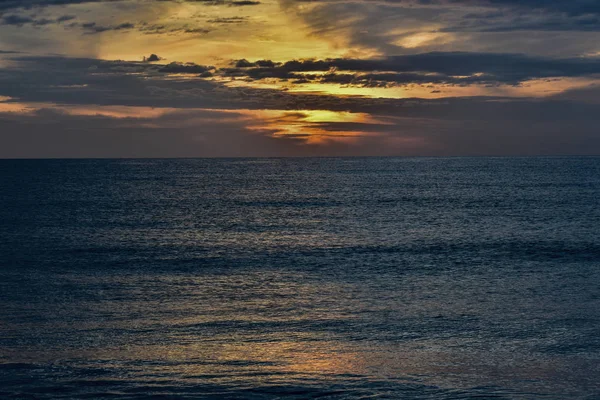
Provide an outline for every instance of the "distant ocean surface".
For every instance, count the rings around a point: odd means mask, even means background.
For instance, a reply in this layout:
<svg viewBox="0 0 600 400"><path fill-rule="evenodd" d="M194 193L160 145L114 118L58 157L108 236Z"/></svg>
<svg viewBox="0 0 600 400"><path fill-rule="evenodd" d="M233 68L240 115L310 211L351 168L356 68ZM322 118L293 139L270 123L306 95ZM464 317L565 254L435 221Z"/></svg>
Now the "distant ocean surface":
<svg viewBox="0 0 600 400"><path fill-rule="evenodd" d="M554 158L355 158L133 160L0 160L0 399L600 399L600 158Z"/></svg>

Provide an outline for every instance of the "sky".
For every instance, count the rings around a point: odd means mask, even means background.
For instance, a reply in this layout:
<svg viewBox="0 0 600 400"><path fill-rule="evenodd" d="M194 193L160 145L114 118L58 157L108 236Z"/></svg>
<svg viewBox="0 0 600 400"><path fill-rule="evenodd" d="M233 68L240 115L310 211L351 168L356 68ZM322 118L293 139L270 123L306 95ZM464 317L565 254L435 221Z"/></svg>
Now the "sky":
<svg viewBox="0 0 600 400"><path fill-rule="evenodd" d="M87 0L0 0L0 158L339 156L459 156L600 155L600 0Z"/></svg>

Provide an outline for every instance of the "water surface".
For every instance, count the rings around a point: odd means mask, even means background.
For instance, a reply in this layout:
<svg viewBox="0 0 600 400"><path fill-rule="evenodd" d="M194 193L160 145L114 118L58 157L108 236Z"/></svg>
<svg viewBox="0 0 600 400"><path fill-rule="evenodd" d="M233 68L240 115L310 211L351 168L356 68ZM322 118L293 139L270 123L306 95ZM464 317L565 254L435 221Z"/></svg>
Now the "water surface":
<svg viewBox="0 0 600 400"><path fill-rule="evenodd" d="M76 398L113 399L176 398L261 399L287 398L392 399L596 399L600 393L600 158L417 158L146 160L3 160L0 169L0 398Z"/></svg>

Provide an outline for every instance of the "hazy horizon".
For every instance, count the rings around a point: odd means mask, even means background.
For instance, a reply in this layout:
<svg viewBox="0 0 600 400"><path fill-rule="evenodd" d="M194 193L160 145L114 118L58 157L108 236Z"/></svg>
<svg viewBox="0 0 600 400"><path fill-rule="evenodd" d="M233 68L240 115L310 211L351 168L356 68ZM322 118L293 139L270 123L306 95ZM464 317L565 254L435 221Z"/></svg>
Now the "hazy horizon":
<svg viewBox="0 0 600 400"><path fill-rule="evenodd" d="M481 158L498 159L509 158L599 158L600 154L552 154L550 155L462 155L434 156L423 155L419 156L372 155L342 156L313 156L309 155L303 156L245 156L183 157L82 157L56 157L36 158L32 157L8 158L0 158L0 161L70 161L119 160L209 160L264 159L349 159L372 158L388 158L411 159L435 159L472 158L476 159Z"/></svg>

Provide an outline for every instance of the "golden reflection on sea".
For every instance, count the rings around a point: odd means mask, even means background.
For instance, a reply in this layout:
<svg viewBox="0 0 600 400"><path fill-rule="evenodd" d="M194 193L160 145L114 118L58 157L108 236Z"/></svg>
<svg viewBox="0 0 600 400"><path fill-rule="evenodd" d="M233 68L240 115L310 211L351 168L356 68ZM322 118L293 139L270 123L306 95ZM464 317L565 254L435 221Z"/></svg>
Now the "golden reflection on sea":
<svg viewBox="0 0 600 400"><path fill-rule="evenodd" d="M451 315L465 311L459 303L443 305L433 300L426 300L429 289L423 287L423 293L399 294L386 300L370 298L377 283L353 283L320 279L313 275L270 270L271 271L192 275L188 274L106 276L91 274L77 277L66 274L58 277L56 285L78 285L88 299L75 301L67 297L46 311L47 321L36 323L39 342L46 343L42 351L13 353L8 348L0 348L0 354L13 360L47 362L59 365L69 360L93 360L108 369L125 370L141 379L168 381L175 378L190 381L208 381L219 384L266 386L308 380L323 382L345 379L412 382L447 387L504 386L517 379L539 391L560 372L562 380L576 383L581 370L572 366L587 365L585 360L572 357L569 363L523 355L510 348L483 348L476 336L446 336L434 329L426 336L415 336L414 318L422 324L437 312ZM70 336L55 347L45 338L60 337L72 331L75 323L79 337ZM387 320L363 320L365 314L378 315L383 309L390 320L379 330L377 326ZM4 327L5 333L27 328L25 320L17 322L7 322ZM418 308L410 308L410 296L423 297ZM45 304L32 304L31 312L40 312Z"/></svg>

